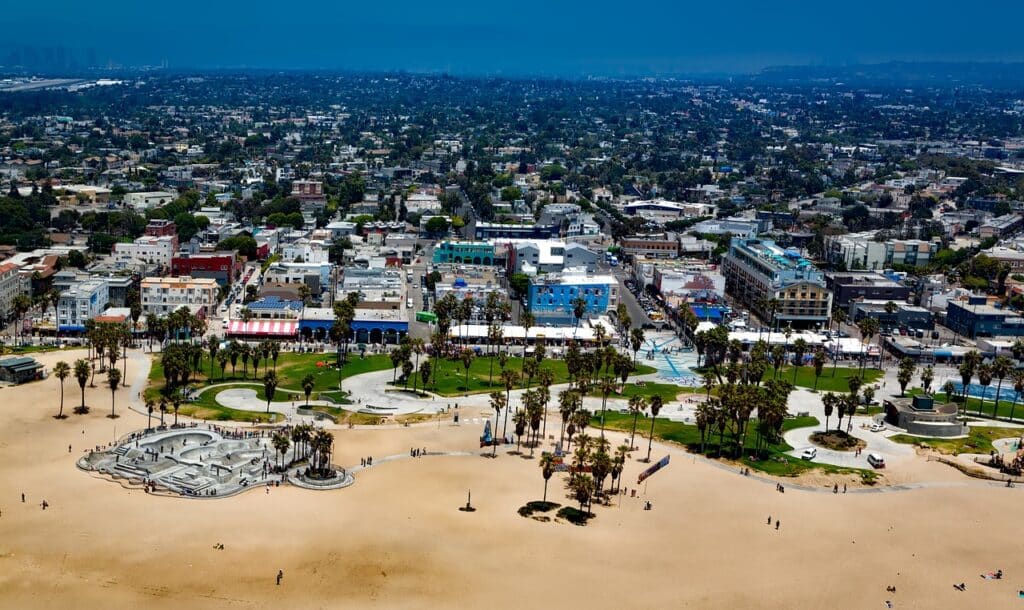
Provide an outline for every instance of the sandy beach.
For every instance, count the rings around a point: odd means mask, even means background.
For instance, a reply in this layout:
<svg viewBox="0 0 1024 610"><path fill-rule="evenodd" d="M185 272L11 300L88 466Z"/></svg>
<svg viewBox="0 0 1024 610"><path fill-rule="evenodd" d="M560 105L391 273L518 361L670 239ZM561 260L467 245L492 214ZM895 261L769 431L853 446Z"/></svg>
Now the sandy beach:
<svg viewBox="0 0 1024 610"><path fill-rule="evenodd" d="M969 479L948 467L919 459L890 470L887 483L928 483L922 488L875 493L777 492L774 485L693 459L682 449L655 444L654 457L672 454L672 464L639 487L640 497L618 497L612 506L595 507L596 518L586 527L534 521L516 514L522 504L541 497L544 484L536 461L503 454L494 460L479 457L478 427L428 424L403 429L335 429L335 464L358 465L361 457L407 454L411 446L434 451L472 451L472 456L431 456L382 463L359 474L354 486L323 493L287 487L254 490L231 498L191 499L151 496L75 467L82 452L146 425L146 416L127 410L129 388L117 390L119 419L109 420L110 392L96 375L97 387L86 390L89 415L72 414L80 393L74 378L65 381L65 420L55 420L59 395L57 378L0 391L0 607L297 608L358 607L407 608L443 607L746 608L884 608L887 599L897 608L1021 608L1016 592L1024 587L1024 560L1019 553L1023 491ZM560 473L549 485L549 499L568 505ZM59 359L71 362L84 351L38 356L48 369ZM644 465L632 460L626 464L625 485L631 489ZM459 512L470 489L475 513ZM978 575L1001 569L1003 580L982 580ZM129 383L140 374L129 359ZM831 479L820 477L812 482L824 489ZM769 514L781 527L766 525ZM965 593L951 586L966 582Z"/></svg>

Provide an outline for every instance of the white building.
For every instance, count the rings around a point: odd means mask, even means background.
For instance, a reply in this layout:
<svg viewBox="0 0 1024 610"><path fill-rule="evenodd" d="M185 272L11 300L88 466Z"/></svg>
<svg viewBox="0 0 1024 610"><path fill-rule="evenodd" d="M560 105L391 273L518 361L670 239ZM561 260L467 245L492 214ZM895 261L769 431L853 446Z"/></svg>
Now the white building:
<svg viewBox="0 0 1024 610"><path fill-rule="evenodd" d="M154 191L152 192L138 192L125 194L124 199L124 203L128 206L137 210L143 210L162 206L172 202L176 197L175 193L164 191Z"/></svg>
<svg viewBox="0 0 1024 610"><path fill-rule="evenodd" d="M57 326L59 332L83 332L85 328L85 322L103 312L109 302L109 288L107 282L102 279L91 279L73 285L67 290L61 293L58 303L57 312Z"/></svg>
<svg viewBox="0 0 1024 610"><path fill-rule="evenodd" d="M441 214L442 208L439 199L435 196L430 194L417 192L408 196L405 202L407 212L418 214Z"/></svg>
<svg viewBox="0 0 1024 610"><path fill-rule="evenodd" d="M13 307L13 299L24 292L24 282L19 271L19 266L11 263L0 264L0 319L5 319L10 317L14 314Z"/></svg>
<svg viewBox="0 0 1024 610"><path fill-rule="evenodd" d="M285 244L282 248L282 261L289 262L320 263L327 263L329 258L329 250L322 241L302 238L291 243Z"/></svg>
<svg viewBox="0 0 1024 610"><path fill-rule="evenodd" d="M144 315L153 314L162 316L186 306L195 314L210 316L215 312L218 301L219 286L214 278L193 278L188 276L163 278L157 277L144 278L141 283L141 302Z"/></svg>
<svg viewBox="0 0 1024 610"><path fill-rule="evenodd" d="M118 268L125 268L141 261L150 264L158 264L169 268L175 250L176 238L172 236L143 236L138 238L132 243L116 243L113 248L112 256Z"/></svg>

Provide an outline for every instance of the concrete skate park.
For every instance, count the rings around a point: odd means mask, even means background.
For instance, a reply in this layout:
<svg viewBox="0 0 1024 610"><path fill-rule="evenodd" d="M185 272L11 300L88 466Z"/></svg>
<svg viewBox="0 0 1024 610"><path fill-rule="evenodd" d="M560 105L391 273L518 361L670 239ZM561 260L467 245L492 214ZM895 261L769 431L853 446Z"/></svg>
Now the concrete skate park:
<svg viewBox="0 0 1024 610"><path fill-rule="evenodd" d="M209 425L189 424L177 428L133 433L116 444L91 452L77 462L80 468L134 484L146 485L148 490L168 492L187 497L221 497L233 495L249 489L280 482L283 474L271 472L278 457L270 443L272 430L243 431ZM353 483L352 475L340 469L335 478L322 481L315 485L299 485L319 489L336 489ZM289 463L294 455L294 446L283 456L284 463ZM300 479L297 469L294 473L290 471L285 475L289 480Z"/></svg>

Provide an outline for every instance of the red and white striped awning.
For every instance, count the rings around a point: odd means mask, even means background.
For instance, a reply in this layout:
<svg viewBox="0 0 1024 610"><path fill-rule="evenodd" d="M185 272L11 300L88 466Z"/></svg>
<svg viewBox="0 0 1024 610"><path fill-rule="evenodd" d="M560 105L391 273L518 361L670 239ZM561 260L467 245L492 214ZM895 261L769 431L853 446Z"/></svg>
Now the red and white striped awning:
<svg viewBox="0 0 1024 610"><path fill-rule="evenodd" d="M228 335L251 335L274 336L295 336L297 333L298 321L276 320L246 321L231 321L228 331Z"/></svg>

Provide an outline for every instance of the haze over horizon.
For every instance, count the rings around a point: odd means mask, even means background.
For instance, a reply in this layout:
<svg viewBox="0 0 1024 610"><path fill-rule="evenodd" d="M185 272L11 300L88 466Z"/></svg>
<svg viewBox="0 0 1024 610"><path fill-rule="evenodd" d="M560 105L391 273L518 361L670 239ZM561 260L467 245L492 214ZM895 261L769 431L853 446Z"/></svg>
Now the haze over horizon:
<svg viewBox="0 0 1024 610"><path fill-rule="evenodd" d="M979 0L968 13L949 0L892 2L865 0L855 10L833 5L815 6L784 0L768 8L753 0L737 0L729 4L646 2L628 5L601 0L550 5L536 0L528 0L498 12L493 5L456 0L430 5L400 0L386 4L340 4L317 0L300 7L257 0L219 4L186 0L171 4L111 0L100 7L67 0L10 5L0 16L5 41L0 44L0 66L26 61L26 53L45 53L46 48L62 48L84 65L144 66L165 64L176 69L233 68L442 71L458 74L565 76L599 75L624 76L751 72L775 65L836 65L898 61L1022 61L1024 50L1016 26L1024 16L1024 5L1009 5L991 0Z"/></svg>

